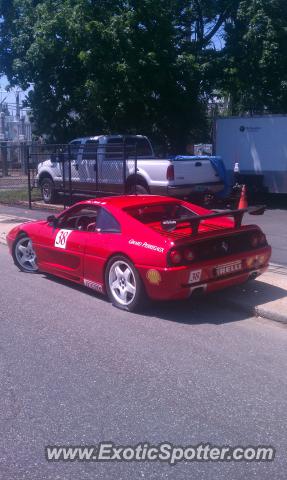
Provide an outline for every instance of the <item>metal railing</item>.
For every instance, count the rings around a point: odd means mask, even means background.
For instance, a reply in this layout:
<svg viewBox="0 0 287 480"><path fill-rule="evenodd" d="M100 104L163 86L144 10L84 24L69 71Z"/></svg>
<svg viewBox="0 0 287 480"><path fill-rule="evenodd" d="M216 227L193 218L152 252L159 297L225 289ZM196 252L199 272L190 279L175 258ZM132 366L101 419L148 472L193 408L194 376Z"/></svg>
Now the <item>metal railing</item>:
<svg viewBox="0 0 287 480"><path fill-rule="evenodd" d="M136 193L137 162L138 158L136 145L127 145L123 142L103 145L91 141L83 145L75 143L51 145L34 143L28 144L10 144L3 142L0 147L0 201L6 198L8 203L14 203L18 201L27 201L30 209L37 202L62 204L64 208L83 196L92 196L113 195L129 193Z"/></svg>

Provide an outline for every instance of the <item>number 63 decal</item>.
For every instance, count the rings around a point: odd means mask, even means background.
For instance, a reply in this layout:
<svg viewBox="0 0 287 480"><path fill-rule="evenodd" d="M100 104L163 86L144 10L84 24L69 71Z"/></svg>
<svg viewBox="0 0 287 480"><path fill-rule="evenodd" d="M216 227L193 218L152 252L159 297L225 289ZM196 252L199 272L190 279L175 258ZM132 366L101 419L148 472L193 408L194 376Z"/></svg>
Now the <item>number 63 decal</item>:
<svg viewBox="0 0 287 480"><path fill-rule="evenodd" d="M67 240L72 231L70 230L61 229L57 234L56 236L54 245L55 247L65 249L66 247Z"/></svg>

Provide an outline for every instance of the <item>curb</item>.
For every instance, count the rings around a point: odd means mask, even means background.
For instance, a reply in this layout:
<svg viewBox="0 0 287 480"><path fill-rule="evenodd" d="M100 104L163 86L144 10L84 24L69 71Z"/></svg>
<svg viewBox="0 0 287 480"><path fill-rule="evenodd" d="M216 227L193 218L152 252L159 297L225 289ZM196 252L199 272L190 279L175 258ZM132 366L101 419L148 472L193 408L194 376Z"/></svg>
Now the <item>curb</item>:
<svg viewBox="0 0 287 480"><path fill-rule="evenodd" d="M62 205L52 205L54 204L49 205L43 204L39 202L33 201L33 206L32 211L33 209L37 210L50 211L60 211L64 210L64 206ZM12 207L24 207L29 209L29 202L27 201L22 201L18 200L20 201L10 202L0 201L0 205Z"/></svg>
<svg viewBox="0 0 287 480"><path fill-rule="evenodd" d="M254 307L254 306L238 302L232 299L229 299L225 297L224 301L226 306L232 309L235 308L251 316L260 317L273 321L285 324L287 324L287 311L286 315L267 309L263 306L259 305Z"/></svg>

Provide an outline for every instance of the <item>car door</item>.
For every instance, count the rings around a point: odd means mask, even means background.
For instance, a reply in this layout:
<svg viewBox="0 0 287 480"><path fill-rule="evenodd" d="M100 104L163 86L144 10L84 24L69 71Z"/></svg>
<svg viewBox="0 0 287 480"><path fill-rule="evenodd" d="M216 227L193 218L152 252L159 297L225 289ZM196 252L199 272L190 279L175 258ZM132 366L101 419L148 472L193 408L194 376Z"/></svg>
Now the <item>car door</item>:
<svg viewBox="0 0 287 480"><path fill-rule="evenodd" d="M121 240L121 228L120 224L114 216L104 207L100 207L98 213L95 227L90 232L87 238L85 250L84 263L84 276L83 283L87 286L101 293L103 293L105 289L105 281L104 277L105 267L107 260L119 247Z"/></svg>
<svg viewBox="0 0 287 480"><path fill-rule="evenodd" d="M69 153L71 165L71 177L73 184L78 184L80 180L79 170L79 166L81 158L81 140L73 140L69 145ZM69 176L68 164L67 163L67 168L66 177L68 180ZM73 187L76 186L77 185L73 185Z"/></svg>
<svg viewBox="0 0 287 480"><path fill-rule="evenodd" d="M46 222L42 227L39 233L39 243L37 247L37 257L40 270L60 276L81 283L83 276L84 254L87 241L90 234L88 227L95 224L98 212L98 207L86 204L79 204L63 213L55 222Z"/></svg>
<svg viewBox="0 0 287 480"><path fill-rule="evenodd" d="M99 140L91 139L86 141L83 148L82 167L82 171L86 171L87 181L85 186L85 190L92 192L97 191L98 175L98 164L97 160Z"/></svg>
<svg viewBox="0 0 287 480"><path fill-rule="evenodd" d="M71 176L72 186L74 190L79 190L80 176L79 170L79 166L81 158L81 140L73 140L69 145L65 154L65 158L67 155L67 161L64 162L65 174L65 181L68 182L70 174L69 169L71 169ZM70 167L69 165L70 162Z"/></svg>
<svg viewBox="0 0 287 480"><path fill-rule="evenodd" d="M111 192L124 193L124 186L125 184L124 179L125 175L124 168L124 146L123 137L118 136L116 137L107 137L105 143L99 146L99 156L100 160L99 164L98 189L106 192Z"/></svg>
<svg viewBox="0 0 287 480"><path fill-rule="evenodd" d="M88 155L88 159L85 155L85 147L90 141L83 138L71 141L68 148L68 155L71 167L71 172L72 188L74 191L83 192L89 191L91 186L90 183L91 181L89 167L90 162L88 160L91 156L91 151ZM66 181L70 180L69 179L69 165L67 161L65 175Z"/></svg>

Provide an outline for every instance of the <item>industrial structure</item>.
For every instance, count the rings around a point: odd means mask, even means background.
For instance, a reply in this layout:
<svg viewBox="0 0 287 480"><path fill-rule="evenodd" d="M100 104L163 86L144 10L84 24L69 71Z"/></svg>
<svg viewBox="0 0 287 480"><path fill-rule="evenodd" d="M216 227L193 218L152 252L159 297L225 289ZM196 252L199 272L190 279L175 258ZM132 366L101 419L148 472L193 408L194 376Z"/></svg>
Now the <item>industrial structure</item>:
<svg viewBox="0 0 287 480"><path fill-rule="evenodd" d="M18 172L25 174L26 172L26 160L25 151L26 145L32 141L32 132L31 123L27 114L27 109L20 105L20 93L18 90L15 94L15 103L5 103L6 97L1 98L0 105L0 177L5 177Z"/></svg>
<svg viewBox="0 0 287 480"><path fill-rule="evenodd" d="M31 123L27 114L27 109L24 109L20 104L20 94L18 90L15 95L15 103L5 103L5 97L0 103L0 114L1 118L0 127L0 141L18 143L23 142L30 142L32 139Z"/></svg>

